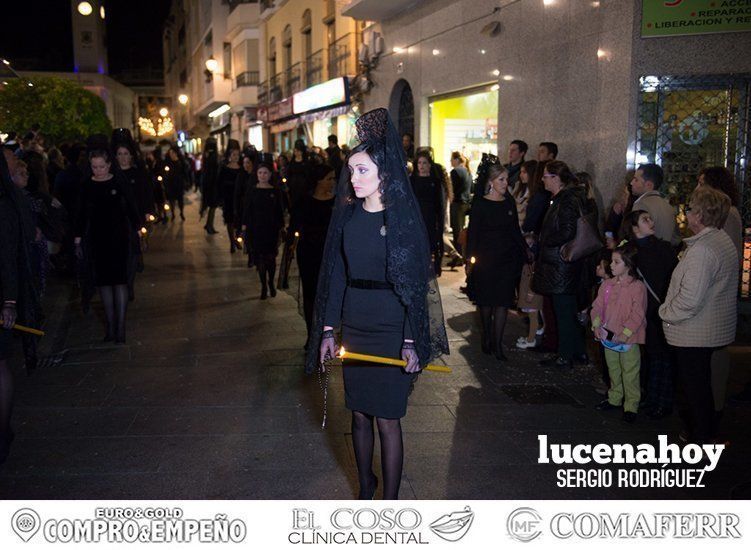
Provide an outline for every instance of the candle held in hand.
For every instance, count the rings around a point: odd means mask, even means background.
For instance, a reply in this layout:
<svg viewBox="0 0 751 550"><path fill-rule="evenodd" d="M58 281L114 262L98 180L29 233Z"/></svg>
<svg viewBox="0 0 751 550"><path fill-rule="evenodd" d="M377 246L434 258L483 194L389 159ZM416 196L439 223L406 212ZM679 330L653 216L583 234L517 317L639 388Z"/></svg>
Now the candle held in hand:
<svg viewBox="0 0 751 550"><path fill-rule="evenodd" d="M365 361L382 365L405 367L407 363L404 360L372 355L355 353L348 351L342 346L337 356L341 359L348 359ZM452 371L450 367L430 364L424 370L435 372L451 373Z"/></svg>

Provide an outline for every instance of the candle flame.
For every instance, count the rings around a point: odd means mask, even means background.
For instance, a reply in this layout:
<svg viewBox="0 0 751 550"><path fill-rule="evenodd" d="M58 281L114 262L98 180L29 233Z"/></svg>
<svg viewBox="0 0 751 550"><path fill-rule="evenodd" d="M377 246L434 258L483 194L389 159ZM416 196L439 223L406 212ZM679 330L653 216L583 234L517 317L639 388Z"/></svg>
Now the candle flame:
<svg viewBox="0 0 751 550"><path fill-rule="evenodd" d="M168 204L164 204L164 209L165 211L169 211L170 209L170 205Z"/></svg>
<svg viewBox="0 0 751 550"><path fill-rule="evenodd" d="M339 352L338 351L338 356L339 358L343 358L346 352L344 346L341 346Z"/></svg>
<svg viewBox="0 0 751 550"><path fill-rule="evenodd" d="M148 221L152 222L156 219L154 215L150 214L149 213L148 220Z"/></svg>
<svg viewBox="0 0 751 550"><path fill-rule="evenodd" d="M148 231L147 231L146 227L142 227L140 230L141 234L146 235Z"/></svg>
<svg viewBox="0 0 751 550"><path fill-rule="evenodd" d="M238 237L237 240L238 244L242 244L243 243L243 239L242 237Z"/></svg>
<svg viewBox="0 0 751 550"><path fill-rule="evenodd" d="M169 166L165 166L164 168L165 172L166 172L170 171L170 167Z"/></svg>
<svg viewBox="0 0 751 550"><path fill-rule="evenodd" d="M300 235L300 233L296 231L294 234L295 237L299 237Z"/></svg>
<svg viewBox="0 0 751 550"><path fill-rule="evenodd" d="M157 180L161 182L162 180L163 182L163 179L161 175L157 177Z"/></svg>
<svg viewBox="0 0 751 550"><path fill-rule="evenodd" d="M473 255L470 259L470 263L473 264L477 263L476 262L476 259Z"/></svg>

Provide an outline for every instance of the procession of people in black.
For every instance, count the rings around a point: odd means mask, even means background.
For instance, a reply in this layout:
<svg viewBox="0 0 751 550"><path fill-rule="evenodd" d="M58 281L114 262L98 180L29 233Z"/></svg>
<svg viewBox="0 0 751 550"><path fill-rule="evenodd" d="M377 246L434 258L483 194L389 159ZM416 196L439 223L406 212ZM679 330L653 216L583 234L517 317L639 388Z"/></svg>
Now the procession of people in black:
<svg viewBox="0 0 751 550"><path fill-rule="evenodd" d="M591 177L558 160L558 146L552 142L539 143L536 160L525 160L530 147L522 139L510 142L507 165L491 154L484 154L474 177L462 152L452 151L450 174L435 158L431 147L416 147L410 134L398 137L398 155L384 161L375 142L350 150L331 135L326 150L297 140L291 153L270 154L230 139L221 152L215 139L207 139L199 161L174 144L139 145L126 129L48 148L39 129L4 147L0 163L0 231L2 322L0 333L0 463L7 454L14 436L10 423L13 386L8 361L12 355L14 324L40 328L45 323L41 304L51 271L76 278L84 313L97 292L104 311L103 342L127 343L127 304L137 298L136 274L148 268L146 237L154 224L190 223L185 214L186 195L195 186L200 192L200 218L209 237L217 233L215 213L221 207L231 254L246 253L248 267L257 269L263 301L288 288L292 261L296 260L302 313L307 329L308 368L333 350L333 330L341 327L343 337L368 349L381 348L407 361L407 376L384 381L367 370L350 370L347 393L357 440L362 498L373 494L377 480L370 469L373 418L377 419L387 450L387 494L396 499L402 459L401 427L389 421L403 417L413 377L432 352L443 348L440 341L424 341L428 332L411 325L428 314L410 312L391 276L392 244L382 238L401 227L393 215L408 216L404 208L389 202L397 191L413 206L424 230L409 236L430 259L430 270L412 269L426 280L414 282L420 293L446 268L465 267L466 282L462 290L476 307L481 351L508 365L504 335L509 314L521 315L528 328L514 344L520 350L551 352L539 365L567 371L577 364L595 364L605 397L597 410L622 409L624 422L634 422L640 409L654 419L669 416L678 405L677 388L689 389L682 405L686 440L707 442L718 437L729 368L727 328L722 334L696 322L703 319L700 304L681 317L682 281L673 274L707 265L679 263L679 250L689 258L729 250L728 257L713 257L715 262L733 262L737 278L742 253L736 184L725 167L702 170L685 212L693 235L682 246L673 209L661 192L664 174L657 164L640 165L606 213L599 210ZM367 154L363 164L399 174L400 182L384 181L364 208L352 159ZM391 331L379 341L369 334L371 319L347 317L358 308L376 307L374 290L385 291L379 303ZM676 358L691 347L669 328L672 324L696 332L699 352L692 358L691 373L707 384L688 380ZM22 335L24 363L32 371L38 362L35 337ZM733 281L711 279L704 291L725 302ZM402 388L383 402L363 389L376 384ZM578 252L584 226L600 237L598 243ZM728 327L736 322L728 307L714 311ZM633 298L630 311L612 310L629 296L643 296L644 304ZM336 285L339 303L331 306L331 284ZM367 255L358 243L368 234ZM337 239L339 249L331 252L330 239ZM689 271L687 277L715 276ZM342 317L342 302L351 309ZM703 249L709 238L714 250Z"/></svg>

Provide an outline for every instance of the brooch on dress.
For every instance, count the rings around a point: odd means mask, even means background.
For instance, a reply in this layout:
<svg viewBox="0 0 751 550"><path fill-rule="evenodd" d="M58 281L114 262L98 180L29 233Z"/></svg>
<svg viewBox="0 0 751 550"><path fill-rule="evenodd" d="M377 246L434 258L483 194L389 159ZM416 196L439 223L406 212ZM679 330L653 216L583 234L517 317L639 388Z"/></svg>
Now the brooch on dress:
<svg viewBox="0 0 751 550"><path fill-rule="evenodd" d="M387 233L386 232L386 226L384 225L382 225L379 232L382 237L385 237Z"/></svg>

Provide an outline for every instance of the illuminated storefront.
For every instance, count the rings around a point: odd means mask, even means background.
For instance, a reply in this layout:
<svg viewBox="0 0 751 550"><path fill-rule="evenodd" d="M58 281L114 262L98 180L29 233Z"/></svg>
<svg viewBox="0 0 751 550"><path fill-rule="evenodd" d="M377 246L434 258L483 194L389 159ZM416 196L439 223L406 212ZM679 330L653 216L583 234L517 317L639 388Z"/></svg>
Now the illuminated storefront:
<svg viewBox="0 0 751 550"><path fill-rule="evenodd" d="M470 167L474 173L479 164L483 153L497 154L498 124L498 91L486 86L450 95L430 98L430 145L434 148L435 160L445 166L450 166L450 159L452 151L459 151L470 160Z"/></svg>

